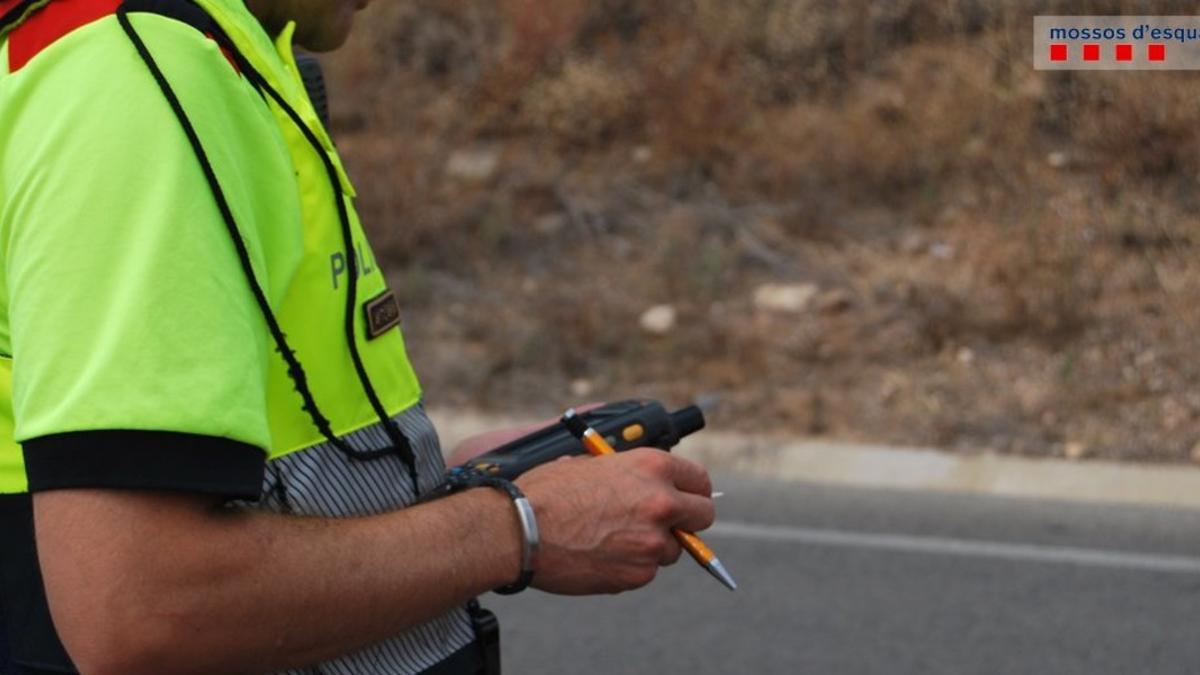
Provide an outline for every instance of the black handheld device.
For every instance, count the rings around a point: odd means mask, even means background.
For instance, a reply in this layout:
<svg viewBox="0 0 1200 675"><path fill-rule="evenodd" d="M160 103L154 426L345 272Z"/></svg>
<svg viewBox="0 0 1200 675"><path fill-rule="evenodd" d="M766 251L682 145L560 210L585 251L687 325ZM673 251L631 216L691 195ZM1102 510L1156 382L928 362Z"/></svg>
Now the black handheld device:
<svg viewBox="0 0 1200 675"><path fill-rule="evenodd" d="M604 437L614 449L620 452L639 447L654 447L668 451L680 442L682 438L703 428L705 424L703 413L698 406L692 405L670 413L660 402L651 400L625 400L607 404L579 415L585 423ZM563 424L557 422L450 469L477 471L500 476L510 480L536 466L563 456L587 454L581 443Z"/></svg>

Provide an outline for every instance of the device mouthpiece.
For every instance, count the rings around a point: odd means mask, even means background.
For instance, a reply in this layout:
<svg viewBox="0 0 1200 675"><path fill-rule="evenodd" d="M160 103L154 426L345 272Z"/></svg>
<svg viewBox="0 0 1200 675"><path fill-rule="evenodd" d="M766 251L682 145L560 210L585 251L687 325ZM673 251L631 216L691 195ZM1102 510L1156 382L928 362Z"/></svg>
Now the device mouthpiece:
<svg viewBox="0 0 1200 675"><path fill-rule="evenodd" d="M565 427L575 436L582 439L588 428L587 425L577 413L574 408L566 410L561 420Z"/></svg>

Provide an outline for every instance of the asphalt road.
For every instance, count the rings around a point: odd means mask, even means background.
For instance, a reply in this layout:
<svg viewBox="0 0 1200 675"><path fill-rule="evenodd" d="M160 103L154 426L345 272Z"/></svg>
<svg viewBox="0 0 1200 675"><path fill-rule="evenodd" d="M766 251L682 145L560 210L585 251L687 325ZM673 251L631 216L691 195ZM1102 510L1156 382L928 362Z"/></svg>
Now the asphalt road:
<svg viewBox="0 0 1200 675"><path fill-rule="evenodd" d="M714 482L727 494L719 503L718 527L704 536L742 586L736 593L725 590L686 557L643 590L607 598L557 598L536 591L509 598L488 595L484 603L501 615L505 672L511 675L543 673L615 674L854 673L1087 673L1200 673L1200 512L810 486L718 474Z"/></svg>

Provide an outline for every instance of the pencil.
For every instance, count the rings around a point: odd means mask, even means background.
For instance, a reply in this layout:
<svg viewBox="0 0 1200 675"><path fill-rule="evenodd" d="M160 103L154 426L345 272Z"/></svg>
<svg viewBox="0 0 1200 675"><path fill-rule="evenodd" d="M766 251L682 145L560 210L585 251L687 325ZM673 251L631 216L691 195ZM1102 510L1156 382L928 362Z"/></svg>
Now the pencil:
<svg viewBox="0 0 1200 675"><path fill-rule="evenodd" d="M672 528L672 532L681 545L697 562L720 582L731 590L736 590L737 584L710 548L696 535L679 528ZM566 411L562 418L562 422L575 436L579 438L588 452L595 456L615 454L615 450L611 446L601 435L585 423L573 408Z"/></svg>

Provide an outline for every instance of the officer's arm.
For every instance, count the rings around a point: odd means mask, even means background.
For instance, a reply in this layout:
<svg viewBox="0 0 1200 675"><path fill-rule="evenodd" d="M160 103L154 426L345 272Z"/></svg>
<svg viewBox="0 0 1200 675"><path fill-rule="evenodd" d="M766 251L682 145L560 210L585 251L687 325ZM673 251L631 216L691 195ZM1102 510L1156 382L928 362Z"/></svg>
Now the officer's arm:
<svg viewBox="0 0 1200 675"><path fill-rule="evenodd" d="M83 674L263 672L312 664L381 640L493 587L513 581L519 568L519 527L509 499L495 490L476 490L438 502L382 516L341 520L310 519L217 508L210 499L192 496L107 490L60 490L34 495L38 550L53 619L67 650Z"/></svg>
<svg viewBox="0 0 1200 675"><path fill-rule="evenodd" d="M437 615L479 593L515 580L520 566L520 534L514 508L505 494L489 489L478 489L398 512L353 519L314 519L223 509L202 498L161 493L84 490L47 491L34 495L37 543L51 611L61 638L80 670L88 675L263 672L311 664L380 640ZM535 507L544 542L535 563L535 586L557 593L618 592L652 581L660 564L671 564L680 554L669 528L706 529L714 518L708 476L700 466L656 450L638 450L612 457L567 459L537 468L517 481Z"/></svg>

